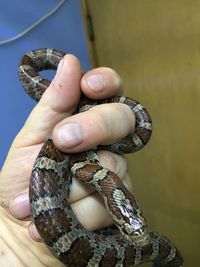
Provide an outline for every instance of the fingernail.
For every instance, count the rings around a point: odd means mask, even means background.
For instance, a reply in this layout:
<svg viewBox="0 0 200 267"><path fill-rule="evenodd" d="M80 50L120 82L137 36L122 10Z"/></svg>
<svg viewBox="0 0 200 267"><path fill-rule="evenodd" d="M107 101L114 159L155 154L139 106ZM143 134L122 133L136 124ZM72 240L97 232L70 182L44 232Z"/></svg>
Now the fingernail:
<svg viewBox="0 0 200 267"><path fill-rule="evenodd" d="M62 58L58 65L55 77L53 78L56 79L57 79L62 69L64 60Z"/></svg>
<svg viewBox="0 0 200 267"><path fill-rule="evenodd" d="M89 87L94 90L99 91L103 90L106 86L106 82L102 75L100 74L94 74L92 75L91 75L87 77L86 76L86 81Z"/></svg>
<svg viewBox="0 0 200 267"><path fill-rule="evenodd" d="M11 200L10 206L10 210L13 216L19 219L21 219L25 218L30 215L30 211L29 198L28 193L23 193L19 195L18 196Z"/></svg>
<svg viewBox="0 0 200 267"><path fill-rule="evenodd" d="M82 142L84 137L83 132L79 124L78 124L74 122L70 122L63 125L58 129L57 136L60 144L64 146L66 148L71 148L78 145Z"/></svg>

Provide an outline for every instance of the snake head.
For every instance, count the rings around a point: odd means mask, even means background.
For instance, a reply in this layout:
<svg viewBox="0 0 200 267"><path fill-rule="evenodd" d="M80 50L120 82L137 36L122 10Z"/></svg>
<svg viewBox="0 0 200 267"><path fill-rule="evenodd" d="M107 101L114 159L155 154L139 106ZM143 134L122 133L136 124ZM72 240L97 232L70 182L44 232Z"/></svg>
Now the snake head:
<svg viewBox="0 0 200 267"><path fill-rule="evenodd" d="M147 241L148 232L145 218L143 217L141 212L139 208L129 195L129 197L127 197L126 192L118 188L119 189L115 189L113 193L113 197L116 209L118 210L118 214L120 214L119 218L113 217L114 220L117 226L122 234L126 239L131 240L132 243L137 243L141 241L144 245Z"/></svg>

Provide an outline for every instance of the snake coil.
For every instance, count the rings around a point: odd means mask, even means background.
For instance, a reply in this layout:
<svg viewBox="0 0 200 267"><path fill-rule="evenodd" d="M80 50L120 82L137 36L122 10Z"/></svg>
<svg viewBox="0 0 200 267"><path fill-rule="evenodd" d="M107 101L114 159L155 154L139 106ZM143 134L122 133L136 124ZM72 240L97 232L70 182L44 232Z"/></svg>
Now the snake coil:
<svg viewBox="0 0 200 267"><path fill-rule="evenodd" d="M33 168L30 183L30 188L29 193L32 218L41 237L50 250L61 262L70 267L120 267L137 266L145 262L153 262L156 267L183 267L183 260L180 253L170 240L158 233L148 231L146 221L134 197L125 187L116 174L102 167L99 163L96 150L105 149L117 153L129 153L134 152L140 149L147 143L151 136L152 126L151 119L146 109L136 101L129 98L120 96L114 97L104 100L94 102L83 96L80 101L79 107L77 112L82 112L98 104L116 102L127 104L132 110L136 118L135 130L122 140L114 144L107 146L100 146L96 149L82 153L72 154L66 154L58 150L54 145L50 138L46 141L38 155ZM72 176L77 177L80 181L93 185L101 195L109 212L113 219L114 225L104 229L92 232L85 229L76 218L68 201ZM56 69L61 59L64 57L65 53L55 49L42 48L27 53L21 60L19 67L19 74L21 82L28 94L38 102L44 92L50 84L50 81L42 77L38 72L49 69Z"/></svg>

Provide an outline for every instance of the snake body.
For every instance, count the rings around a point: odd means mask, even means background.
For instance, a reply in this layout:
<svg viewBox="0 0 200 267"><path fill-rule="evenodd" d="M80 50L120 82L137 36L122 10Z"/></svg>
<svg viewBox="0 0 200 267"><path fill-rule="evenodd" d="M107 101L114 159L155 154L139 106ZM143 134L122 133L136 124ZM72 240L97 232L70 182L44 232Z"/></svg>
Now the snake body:
<svg viewBox="0 0 200 267"><path fill-rule="evenodd" d="M137 266L145 262L152 261L156 267L183 267L183 261L182 256L173 243L164 236L155 232L149 232L147 226L146 221L134 197L126 188L116 174L102 167L99 163L96 150L103 149L109 150L116 153L129 153L134 152L142 148L148 141L151 135L152 125L150 117L147 111L136 101L126 97L119 96L95 102L92 101L83 96L80 101L78 112L82 112L98 104L116 102L127 104L135 114L136 120L135 130L122 140L114 144L107 146L100 146L93 150L81 153L73 154L66 154L58 150L54 145L51 139L47 140L40 151L33 168L30 183L30 196L31 214L37 229L43 240L50 250L61 262L70 267L108 267ZM110 227L96 231L91 232L84 228L77 219L68 201L69 192L73 175L85 183L92 184L101 195L109 212L112 217L114 224ZM55 49L48 49L44 48L27 53L21 60L19 68L19 73L20 79L27 93L38 102L43 93L51 82L39 75L39 71L50 69L56 69L60 61L66 53Z"/></svg>

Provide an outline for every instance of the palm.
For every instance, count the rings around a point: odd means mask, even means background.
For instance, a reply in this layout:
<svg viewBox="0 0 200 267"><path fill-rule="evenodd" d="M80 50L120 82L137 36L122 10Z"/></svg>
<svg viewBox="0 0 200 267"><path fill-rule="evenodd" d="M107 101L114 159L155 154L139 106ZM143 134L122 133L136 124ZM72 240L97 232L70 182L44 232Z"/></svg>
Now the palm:
<svg viewBox="0 0 200 267"><path fill-rule="evenodd" d="M34 145L34 143L32 146L12 148L11 149L8 156L7 161L9 161L9 164L5 164L1 172L0 187L0 201L3 207L7 208L10 200L13 196L20 192L27 190L29 183L32 168L35 158L37 155L41 147L41 144Z"/></svg>

